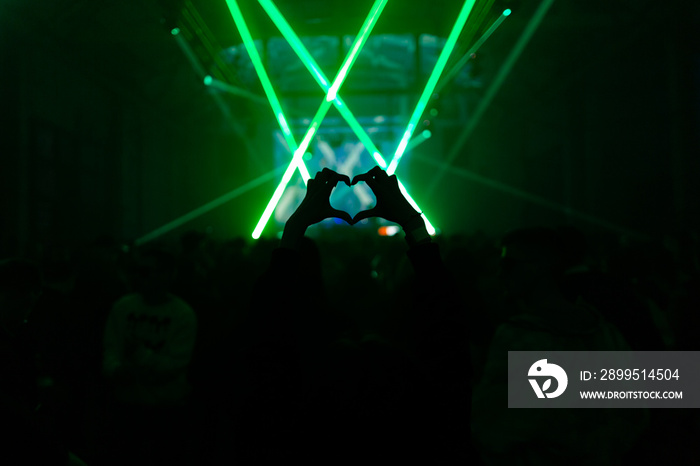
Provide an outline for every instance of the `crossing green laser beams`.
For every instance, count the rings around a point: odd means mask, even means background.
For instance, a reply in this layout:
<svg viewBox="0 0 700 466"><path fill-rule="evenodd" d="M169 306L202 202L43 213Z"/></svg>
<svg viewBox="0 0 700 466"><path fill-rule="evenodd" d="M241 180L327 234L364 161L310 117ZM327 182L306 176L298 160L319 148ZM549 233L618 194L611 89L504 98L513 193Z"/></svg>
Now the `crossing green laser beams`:
<svg viewBox="0 0 700 466"><path fill-rule="evenodd" d="M328 79L299 38L271 0L259 0L259 2L268 15L300 59L315 80L327 95L330 88L330 84ZM387 164L379 151L367 133L346 105L340 96L336 95L333 104L381 168L386 168Z"/></svg>
<svg viewBox="0 0 700 466"><path fill-rule="evenodd" d="M299 165L294 163L297 161L296 155L295 158L288 166L283 175L282 179L275 190L252 234L253 239L259 239L267 223L283 194L292 176ZM301 160L308 145L315 132L315 130L308 133L295 153L299 153L303 155L297 159Z"/></svg>
<svg viewBox="0 0 700 466"><path fill-rule="evenodd" d="M138 246L153 240L194 219L228 202L278 176L281 171L281 166L233 190L210 202L193 210L186 214L170 222L135 240L135 245Z"/></svg>
<svg viewBox="0 0 700 466"><path fill-rule="evenodd" d="M261 59L236 0L227 0L227 4L243 41L245 47L256 71L261 81L264 91L280 125L284 137L291 152L296 151L297 145L286 121L279 101L269 78L265 70ZM300 158L297 164L305 184L310 178L307 167Z"/></svg>
<svg viewBox="0 0 700 466"><path fill-rule="evenodd" d="M424 111L442 72L456 44L458 38L472 10L476 0L466 0L463 6L443 48L415 109L409 121L407 128L399 145L386 171L388 175L393 175L404 153L415 128Z"/></svg>
<svg viewBox="0 0 700 466"><path fill-rule="evenodd" d="M295 52L312 76L327 94L330 88L329 81L301 41L271 0L260 0L258 1ZM333 104L360 140L379 166L384 169L387 165L383 157L367 133L340 97L336 94ZM399 179L398 181L400 188L409 202L416 210L421 211L417 204L409 194ZM424 214L422 215L428 231L432 236L437 232Z"/></svg>
<svg viewBox="0 0 700 466"><path fill-rule="evenodd" d="M346 77L349 70L356 60L370 33L377 21L388 0L376 0L352 46L332 84L311 123L301 143L293 155L293 159L269 202L252 234L254 239L258 239L277 205L293 174L296 166L303 157L314 135L331 106L332 102L336 99L337 93Z"/></svg>

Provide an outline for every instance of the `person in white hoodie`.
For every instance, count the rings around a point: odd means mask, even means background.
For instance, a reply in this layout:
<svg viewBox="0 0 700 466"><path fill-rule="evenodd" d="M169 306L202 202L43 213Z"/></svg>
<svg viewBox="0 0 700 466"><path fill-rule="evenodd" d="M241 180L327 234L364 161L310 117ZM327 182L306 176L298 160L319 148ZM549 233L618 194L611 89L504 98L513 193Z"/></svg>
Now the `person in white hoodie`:
<svg viewBox="0 0 700 466"><path fill-rule="evenodd" d="M108 317L104 337L103 374L110 383L112 396L111 420L115 430L112 460L127 461L131 464L167 464L167 454L176 459L184 459L182 448L187 445L188 417L192 389L187 378L197 334L197 315L187 303L168 291L174 275L175 260L164 251L150 250L141 255L138 265L137 292L124 296L115 303Z"/></svg>

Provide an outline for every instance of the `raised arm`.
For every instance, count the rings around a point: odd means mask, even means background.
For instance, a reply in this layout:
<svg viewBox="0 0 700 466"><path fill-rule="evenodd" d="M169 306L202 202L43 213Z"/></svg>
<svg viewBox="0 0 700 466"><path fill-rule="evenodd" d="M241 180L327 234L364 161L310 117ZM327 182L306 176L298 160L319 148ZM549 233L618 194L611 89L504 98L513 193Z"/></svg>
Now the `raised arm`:
<svg viewBox="0 0 700 466"><path fill-rule="evenodd" d="M469 435L468 420L470 416L471 374L469 350L465 312L458 298L457 287L442 261L438 245L432 241L420 213L415 210L401 193L396 175L389 176L377 166L367 173L354 177L352 184L365 181L378 199L374 208L356 214L354 222L371 217L380 217L398 224L402 227L409 247L407 254L416 274L410 288L411 296L405 298L411 305L409 311L413 313L415 330L414 343L416 353L432 382L431 388L427 394L431 415L435 417L430 421L436 426L431 432L433 445L443 445L439 449L445 456L441 459L448 463L459 457L463 459L469 450Z"/></svg>

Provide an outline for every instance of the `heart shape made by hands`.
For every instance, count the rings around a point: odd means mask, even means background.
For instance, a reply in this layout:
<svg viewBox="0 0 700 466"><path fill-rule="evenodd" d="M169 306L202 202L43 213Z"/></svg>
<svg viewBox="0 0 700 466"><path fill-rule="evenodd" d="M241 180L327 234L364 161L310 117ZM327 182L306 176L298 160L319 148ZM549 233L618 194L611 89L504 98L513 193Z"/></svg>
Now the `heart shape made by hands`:
<svg viewBox="0 0 700 466"><path fill-rule="evenodd" d="M353 219L359 212L371 209L376 203L376 197L368 185L363 182L359 182L349 188L344 182L339 182L331 194L330 199L330 203L333 208L347 212Z"/></svg>

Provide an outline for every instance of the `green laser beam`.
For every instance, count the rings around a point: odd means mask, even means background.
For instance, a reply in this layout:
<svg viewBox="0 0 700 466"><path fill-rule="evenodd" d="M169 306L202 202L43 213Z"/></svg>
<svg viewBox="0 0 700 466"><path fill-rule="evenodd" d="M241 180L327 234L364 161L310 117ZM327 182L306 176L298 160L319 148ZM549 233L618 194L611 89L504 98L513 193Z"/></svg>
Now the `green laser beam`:
<svg viewBox="0 0 700 466"><path fill-rule="evenodd" d="M253 239L259 239L267 223L283 194L291 178L295 171L297 166L292 161L288 166L283 175L282 179L275 190L272 197L268 203L252 234ZM300 147L307 147L310 140L316 131L313 131L308 133L308 137L303 140Z"/></svg>
<svg viewBox="0 0 700 466"><path fill-rule="evenodd" d="M368 38L371 31L378 20L388 0L376 0L361 29L360 34L356 37L351 49L349 56L347 56L327 94L326 101L330 103L335 100L337 94L345 79L347 74L359 55L360 50L362 49Z"/></svg>
<svg viewBox="0 0 700 466"><path fill-rule="evenodd" d="M327 78L312 56L271 0L260 0L258 1L295 52L312 76L323 90L328 93L330 86ZM333 104L351 128L380 167L384 169L388 166L383 157L365 130L359 123L339 95L335 97ZM398 180L399 187L413 207L420 212L421 210L400 181ZM428 231L432 236L437 232L424 214L422 215Z"/></svg>
<svg viewBox="0 0 700 466"><path fill-rule="evenodd" d="M282 109L271 82L265 70L261 59L246 23L236 1L237 0L227 0L227 4L255 69L261 81L264 90L270 104L277 119L285 139L292 154L298 147L285 118ZM306 166L302 160L298 160L297 165L303 178L305 183L310 179L310 175Z"/></svg>
<svg viewBox="0 0 700 466"><path fill-rule="evenodd" d="M397 167L406 149L406 147L424 111L442 72L456 44L458 38L472 10L476 0L466 0L463 6L443 48L415 109L410 119L401 141L387 169L387 174L391 175L395 173Z"/></svg>
<svg viewBox="0 0 700 466"><path fill-rule="evenodd" d="M153 240L190 221L228 202L276 177L282 170L280 167L267 173L225 194L214 200L187 213L141 237L134 241L136 246L140 245Z"/></svg>
<svg viewBox="0 0 700 466"><path fill-rule="evenodd" d="M428 130L424 130L417 136L412 139L408 144L406 148L406 152L411 150L428 139L432 136L432 133Z"/></svg>
<svg viewBox="0 0 700 466"><path fill-rule="evenodd" d="M506 9L494 22L489 28L465 54L439 82L436 87L435 92L439 93L446 84L450 82L466 63L470 60L472 55L477 52L490 36L494 33L507 17L511 15L511 9Z"/></svg>
<svg viewBox="0 0 700 466"><path fill-rule="evenodd" d="M466 126L460 135L445 159L445 164L433 179L428 189L428 196L431 196L441 181L445 174L447 169L460 153L461 149L471 135L503 83L506 79L514 65L536 30L554 1L555 0L543 0L540 4L528 23L515 45L501 66L486 92L468 121Z"/></svg>
<svg viewBox="0 0 700 466"><path fill-rule="evenodd" d="M177 34L173 33L173 35L177 44L185 55L188 60L193 68L201 78L207 74L204 68L200 63L198 58L181 32L180 28L174 28L173 31L177 30Z"/></svg>
<svg viewBox="0 0 700 466"><path fill-rule="evenodd" d="M337 93L345 79L349 70L356 60L370 33L377 21L388 0L376 0L360 30L349 52L346 56L342 65L312 121L309 126L301 143L293 155L293 159L279 184L252 234L254 239L258 239L277 205L293 174L295 165L303 156L315 133L322 122L336 97Z"/></svg>
<svg viewBox="0 0 700 466"><path fill-rule="evenodd" d="M215 37L210 29L195 6L190 0L184 2L185 7L182 11L183 18L188 19L195 30L196 35L200 30L200 39L205 46L209 51L210 56L214 61L217 66L218 71L224 76L226 81L232 83L236 81L235 76L231 69L223 60L220 53L217 51L222 49L217 42Z"/></svg>
<svg viewBox="0 0 700 466"><path fill-rule="evenodd" d="M478 174L466 169L458 167L449 167L444 163L425 156L416 155L417 159L423 162L439 168L443 167L448 168L451 175L457 176L510 195L545 208L560 212L585 221L629 236L641 239L649 239L646 235L637 231L628 229L599 218L570 208L545 198Z"/></svg>
<svg viewBox="0 0 700 466"><path fill-rule="evenodd" d="M251 160L258 161L255 157L259 151L253 149L251 144L244 134L241 126L232 116L230 112L230 107L224 103L220 95L215 92L210 94L215 103L241 140L246 151ZM193 68L201 78L206 80L207 74L186 38L186 34L181 31L180 28L174 28L177 29L177 34L173 34L176 43L190 62Z"/></svg>
<svg viewBox="0 0 700 466"><path fill-rule="evenodd" d="M266 104L268 103L266 99L258 95L246 90L214 78L208 74L203 81L206 86L232 94L241 97L251 100L257 103Z"/></svg>

